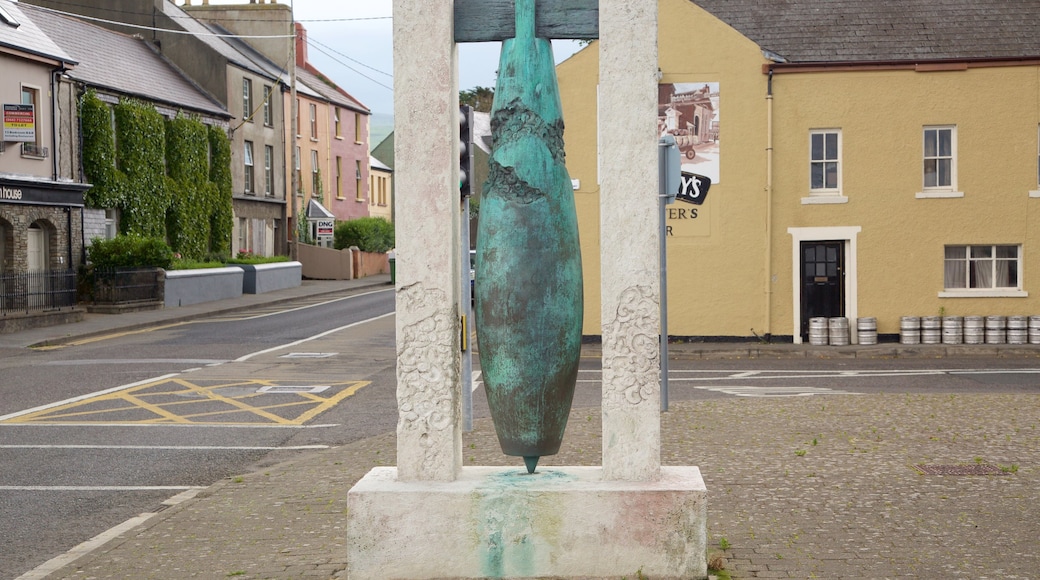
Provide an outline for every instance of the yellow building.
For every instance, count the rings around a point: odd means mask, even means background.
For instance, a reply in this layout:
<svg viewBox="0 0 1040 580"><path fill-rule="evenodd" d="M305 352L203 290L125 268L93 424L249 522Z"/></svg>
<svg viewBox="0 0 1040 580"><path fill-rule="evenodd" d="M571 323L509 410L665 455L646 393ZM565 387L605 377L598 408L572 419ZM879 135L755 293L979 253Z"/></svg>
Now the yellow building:
<svg viewBox="0 0 1040 580"><path fill-rule="evenodd" d="M1040 231L1030 220L1040 209L1040 145L1040 3L955 1L937 10L931 2L819 2L800 0L778 3L742 0L659 0L659 130L675 135L684 156L683 170L711 179L700 206L679 202L669 206L667 222L669 331L672 336L736 339L762 337L803 342L810 317L876 317L879 335L897 335L902 316L1040 315L1040 257ZM576 194L586 278L585 335L600 335L598 171L597 130L596 108L598 85L598 43L593 43L557 67L565 115L568 171L579 184Z"/></svg>

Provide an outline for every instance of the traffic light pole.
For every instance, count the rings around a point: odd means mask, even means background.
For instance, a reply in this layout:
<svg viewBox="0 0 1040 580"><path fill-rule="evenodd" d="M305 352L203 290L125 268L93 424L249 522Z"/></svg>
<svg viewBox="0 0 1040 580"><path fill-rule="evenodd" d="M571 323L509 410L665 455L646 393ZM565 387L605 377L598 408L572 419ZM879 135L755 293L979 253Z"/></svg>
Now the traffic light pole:
<svg viewBox="0 0 1040 580"><path fill-rule="evenodd" d="M460 295L462 318L461 328L463 345L461 383L462 428L465 433L473 430L473 406L472 402L473 378L472 348L470 338L472 337L473 313L472 304L473 300L470 276L470 198L473 186L473 109L467 105L461 105L459 112L459 173L459 185L461 200L461 266L460 271L461 291Z"/></svg>

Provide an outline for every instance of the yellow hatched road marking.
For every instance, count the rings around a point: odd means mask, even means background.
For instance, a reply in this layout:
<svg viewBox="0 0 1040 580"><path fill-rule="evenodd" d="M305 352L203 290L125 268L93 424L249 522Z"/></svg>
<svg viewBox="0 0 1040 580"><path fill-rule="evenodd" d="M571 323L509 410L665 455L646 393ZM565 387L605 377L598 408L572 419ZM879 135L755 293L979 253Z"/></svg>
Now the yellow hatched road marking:
<svg viewBox="0 0 1040 580"><path fill-rule="evenodd" d="M159 380L11 418L5 423L39 423L56 424L72 422L90 422L90 417L96 417L98 423L113 424L258 424L258 421L198 421L203 418L245 413L260 419L259 424L274 424L284 426L302 425L353 395L372 382L360 381L323 382L321 386L342 387L326 398L310 392L277 392L278 403L249 405L246 400L257 401L270 400L272 394L256 392L260 387L285 385L302 386L309 381L294 380L280 381L257 379L228 379L206 386L181 378L166 378ZM132 412L136 410L147 411L151 416L145 419L104 419L118 413ZM271 411L303 406L307 410L295 417L283 417ZM177 411L190 409L188 405L223 404L225 409L210 409L194 413ZM238 387L249 391L236 396L221 394L218 390ZM195 397L190 400L169 400L169 397ZM285 402L285 397L295 397L299 400Z"/></svg>

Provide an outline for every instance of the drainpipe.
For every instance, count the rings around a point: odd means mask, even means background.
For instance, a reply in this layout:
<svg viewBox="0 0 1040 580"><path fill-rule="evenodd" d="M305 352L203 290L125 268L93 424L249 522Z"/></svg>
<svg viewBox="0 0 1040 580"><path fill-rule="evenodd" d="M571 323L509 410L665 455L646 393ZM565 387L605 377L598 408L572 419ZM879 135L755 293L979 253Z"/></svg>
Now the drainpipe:
<svg viewBox="0 0 1040 580"><path fill-rule="evenodd" d="M61 67L52 71L50 81L52 125L51 130L51 148L52 170L52 181L58 181L58 165L57 142L57 136L59 131L58 120L58 81L59 75L63 74L65 70L64 64ZM71 230L69 233L71 237Z"/></svg>
<svg viewBox="0 0 1040 580"><path fill-rule="evenodd" d="M773 185L773 92L772 87L773 71L770 67L767 82L766 109L767 120L766 175L765 195L766 199L765 250L765 318L764 336L767 342L771 340L772 288L771 272L772 268L772 207Z"/></svg>

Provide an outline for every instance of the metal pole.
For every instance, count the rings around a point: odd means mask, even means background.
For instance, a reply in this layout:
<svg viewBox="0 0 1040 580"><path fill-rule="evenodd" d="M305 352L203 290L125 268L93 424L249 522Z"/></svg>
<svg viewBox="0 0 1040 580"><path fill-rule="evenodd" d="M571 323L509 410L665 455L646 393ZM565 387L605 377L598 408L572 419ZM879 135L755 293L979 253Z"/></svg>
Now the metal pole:
<svg viewBox="0 0 1040 580"><path fill-rule="evenodd" d="M668 338L667 315L667 256L666 239L667 233L666 218L667 196L659 195L660 230L660 327L661 331L660 344L661 394L661 412L668 412Z"/></svg>
<svg viewBox="0 0 1040 580"><path fill-rule="evenodd" d="M466 323L462 326L462 331L467 335L463 337L465 347L462 353L462 370L461 377L462 395L461 400L462 406L463 432L469 432L473 431L472 384L473 369L472 358L472 347L470 343L471 329L473 323L472 296L470 281L470 260L469 253L470 243L469 222L470 200L467 196L462 202L461 237L461 248L462 256L460 272L461 288L461 312L464 313Z"/></svg>

